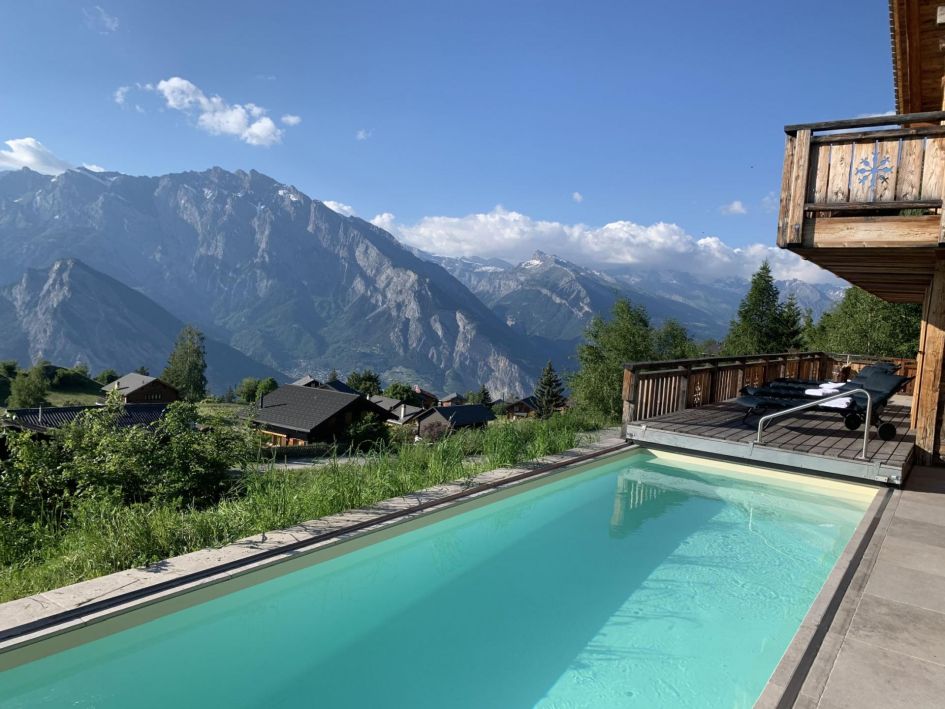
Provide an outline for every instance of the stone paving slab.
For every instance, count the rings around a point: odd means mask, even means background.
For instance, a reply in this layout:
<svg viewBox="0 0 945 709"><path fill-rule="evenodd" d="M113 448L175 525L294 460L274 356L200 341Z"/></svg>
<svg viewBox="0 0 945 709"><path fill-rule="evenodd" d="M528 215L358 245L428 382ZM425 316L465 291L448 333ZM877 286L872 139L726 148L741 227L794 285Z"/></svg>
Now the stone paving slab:
<svg viewBox="0 0 945 709"><path fill-rule="evenodd" d="M0 632L40 621L65 611L76 612L91 603L117 597L130 591L143 591L158 584L249 558L263 551L274 550L335 531L335 537L256 562L248 562L240 567L148 595L145 600L133 600L126 604L75 618L54 628L43 629L0 642L0 653L63 632L121 614L133 609L274 565L287 559L441 509L442 505L350 532L344 531L352 525L363 524L392 513L412 509L421 504L443 499L482 484L496 484L527 471L571 460L626 443L619 435L619 429L606 429L596 433L596 441L560 454L544 457L515 468L500 468L377 503L367 508L353 510L305 522L289 528L250 536L220 548L207 548L162 561L152 566L122 571L6 603L0 604ZM464 500L492 492L484 491L469 496ZM557 468L548 475L561 472Z"/></svg>
<svg viewBox="0 0 945 709"><path fill-rule="evenodd" d="M817 653L793 707L836 709L843 707L906 707L910 709L945 706L945 506L945 468L915 468L902 491L894 491L848 589ZM789 666L808 649L812 633L807 621L818 622L817 607L823 600L819 598L781 663ZM790 675L780 664L756 707L778 707Z"/></svg>

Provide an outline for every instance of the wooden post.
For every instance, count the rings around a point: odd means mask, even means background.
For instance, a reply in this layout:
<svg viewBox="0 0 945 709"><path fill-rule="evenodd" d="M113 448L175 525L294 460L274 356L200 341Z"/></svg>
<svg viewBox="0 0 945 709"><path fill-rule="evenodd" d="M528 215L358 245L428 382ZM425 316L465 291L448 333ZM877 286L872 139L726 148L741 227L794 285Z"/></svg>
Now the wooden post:
<svg viewBox="0 0 945 709"><path fill-rule="evenodd" d="M623 407L623 411L621 431L621 437L625 439L627 436L627 426L634 420L636 403L636 378L633 371L625 366L624 373L622 391Z"/></svg>
<svg viewBox="0 0 945 709"><path fill-rule="evenodd" d="M804 215L804 206L806 198L810 150L811 131L807 128L797 131L794 147L794 153L789 200L787 205L786 244L802 244L802 238Z"/></svg>
<svg viewBox="0 0 945 709"><path fill-rule="evenodd" d="M688 402L689 382L691 375L691 369L684 366L680 368L683 373L678 391L677 410L684 410L688 408Z"/></svg>
<svg viewBox="0 0 945 709"><path fill-rule="evenodd" d="M917 463L928 465L936 461L938 457L939 432L941 425L940 393L942 386L943 353L945 353L945 259L936 262L931 284L928 291L922 318L922 333L921 368L919 372L919 383L914 402L914 414L916 429Z"/></svg>
<svg viewBox="0 0 945 709"><path fill-rule="evenodd" d="M923 387L923 355L926 345L926 323L929 310L931 291L931 284L926 290L922 311L922 315L916 361L916 373L913 385L913 399L911 411L910 428L917 428L920 393Z"/></svg>
<svg viewBox="0 0 945 709"><path fill-rule="evenodd" d="M784 247L791 243L788 230L788 215L790 199L791 182L793 171L795 138L791 135L786 136L779 210L777 232L777 246Z"/></svg>

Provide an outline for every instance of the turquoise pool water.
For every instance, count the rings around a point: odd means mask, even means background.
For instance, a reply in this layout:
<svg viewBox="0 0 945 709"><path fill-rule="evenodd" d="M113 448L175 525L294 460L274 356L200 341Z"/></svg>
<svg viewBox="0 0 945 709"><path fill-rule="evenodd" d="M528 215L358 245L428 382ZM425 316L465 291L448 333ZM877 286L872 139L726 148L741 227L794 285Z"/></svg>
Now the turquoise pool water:
<svg viewBox="0 0 945 709"><path fill-rule="evenodd" d="M646 454L627 456L379 542L0 673L0 706L7 707L508 707L749 707L755 701L869 503L869 494L842 486L807 487L801 477L789 483L655 459Z"/></svg>

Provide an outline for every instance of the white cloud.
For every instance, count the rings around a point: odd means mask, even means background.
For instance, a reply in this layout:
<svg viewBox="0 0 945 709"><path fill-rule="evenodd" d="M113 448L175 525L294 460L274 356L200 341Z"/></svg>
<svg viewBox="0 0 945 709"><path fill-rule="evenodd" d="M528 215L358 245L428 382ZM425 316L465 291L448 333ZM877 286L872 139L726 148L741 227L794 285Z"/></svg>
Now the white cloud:
<svg viewBox="0 0 945 709"><path fill-rule="evenodd" d="M764 212L771 213L777 212L779 208L780 200L779 194L777 192L771 191L764 196L761 201L761 207Z"/></svg>
<svg viewBox="0 0 945 709"><path fill-rule="evenodd" d="M397 236L398 234L395 214L388 212L384 212L373 217L370 221L373 224Z"/></svg>
<svg viewBox="0 0 945 709"><path fill-rule="evenodd" d="M590 266L628 266L681 271L711 277L750 276L764 258L769 259L777 278L798 278L810 282L835 282L833 275L787 251L761 244L738 248L730 247L717 237L695 238L677 225L664 222L642 225L627 221L617 221L598 227L532 219L526 215L497 206L491 212L473 214L462 217L429 216L411 225L398 224L393 214L385 213L375 216L371 222L395 235L406 244L438 255L455 256L491 256L516 261L524 260L538 249Z"/></svg>
<svg viewBox="0 0 945 709"><path fill-rule="evenodd" d="M208 96L192 82L181 77L172 77L161 81L155 86L148 84L139 87L145 90L155 90L164 97L167 107L190 114L197 114L197 127L215 135L232 135L250 145L259 146L269 146L281 142L284 133L268 115L266 109L253 103L239 104L230 104L217 95ZM296 125L302 120L298 116L287 114L282 119L286 125Z"/></svg>
<svg viewBox="0 0 945 709"><path fill-rule="evenodd" d="M324 200L323 203L330 209L345 216L354 216L355 212L354 208L350 206L340 202L329 200Z"/></svg>
<svg viewBox="0 0 945 709"><path fill-rule="evenodd" d="M580 203L583 202L584 198L583 194L577 191L574 191L571 196L572 200L576 203Z"/></svg>
<svg viewBox="0 0 945 709"><path fill-rule="evenodd" d="M373 130L367 129L362 129L357 130L355 134L355 139L359 141L364 141L369 139L373 135Z"/></svg>
<svg viewBox="0 0 945 709"><path fill-rule="evenodd" d="M83 13L85 18L86 24L89 28L102 34L107 34L116 32L119 28L120 24L118 18L110 15L100 6L96 5L88 8L83 8Z"/></svg>
<svg viewBox="0 0 945 709"><path fill-rule="evenodd" d="M83 163L83 167L88 170L94 172L106 172L107 169L96 164L92 163Z"/></svg>
<svg viewBox="0 0 945 709"><path fill-rule="evenodd" d="M123 106L125 104L127 96L132 87L130 86L120 86L114 91L113 98L116 104Z"/></svg>
<svg viewBox="0 0 945 709"><path fill-rule="evenodd" d="M7 140L5 144L9 149L0 151L0 169L19 169L25 167L44 174L54 175L59 174L71 168L71 164L57 157L39 141L31 137Z"/></svg>
<svg viewBox="0 0 945 709"><path fill-rule="evenodd" d="M721 213L725 215L744 215L748 211L744 204L741 200L735 200L719 208Z"/></svg>

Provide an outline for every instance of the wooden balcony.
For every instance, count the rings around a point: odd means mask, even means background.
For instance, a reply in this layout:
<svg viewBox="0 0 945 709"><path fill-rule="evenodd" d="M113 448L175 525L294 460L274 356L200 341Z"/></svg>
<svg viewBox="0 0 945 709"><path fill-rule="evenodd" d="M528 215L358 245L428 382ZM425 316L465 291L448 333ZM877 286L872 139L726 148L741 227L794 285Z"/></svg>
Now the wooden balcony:
<svg viewBox="0 0 945 709"><path fill-rule="evenodd" d="M945 188L945 125L945 111L785 126L786 142L777 237L779 246L789 249L882 298L894 302L922 302L933 273L937 249L943 244L942 199Z"/></svg>
<svg viewBox="0 0 945 709"><path fill-rule="evenodd" d="M890 440L881 440L872 429L867 446L867 458L862 458L864 430L849 431L836 413L821 409L811 409L774 421L766 429L762 445L756 442L756 420L747 425L743 419L745 410L731 401L743 386L759 386L779 377L838 380L848 378L878 358L816 352L782 353L748 357L719 357L659 362L634 362L625 365L623 388L623 424L625 437L640 445L671 449L683 453L749 461L753 463L876 481L901 482L912 465L915 442L914 423L910 421L912 382L884 408L883 418L896 426L897 434ZM899 372L905 376L916 375L916 360L901 358Z"/></svg>

